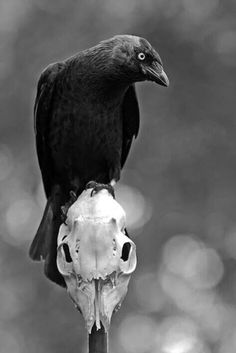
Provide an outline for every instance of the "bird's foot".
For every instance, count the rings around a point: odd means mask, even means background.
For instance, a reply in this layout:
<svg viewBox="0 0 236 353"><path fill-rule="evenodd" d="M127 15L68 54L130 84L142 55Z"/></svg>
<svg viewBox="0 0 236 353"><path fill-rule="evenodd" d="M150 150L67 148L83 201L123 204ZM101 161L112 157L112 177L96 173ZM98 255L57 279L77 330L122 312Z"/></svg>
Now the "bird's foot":
<svg viewBox="0 0 236 353"><path fill-rule="evenodd" d="M112 196L115 200L115 195L113 186L110 184L108 184L98 183L94 181L89 181L91 182L88 182L85 189L92 189L91 193L91 197L95 194L104 189L106 189Z"/></svg>
<svg viewBox="0 0 236 353"><path fill-rule="evenodd" d="M71 206L77 199L76 193L74 191L70 191L70 197L69 201L64 204L66 205L61 206L61 213L62 211L61 217L64 224L66 222L67 214L68 210Z"/></svg>

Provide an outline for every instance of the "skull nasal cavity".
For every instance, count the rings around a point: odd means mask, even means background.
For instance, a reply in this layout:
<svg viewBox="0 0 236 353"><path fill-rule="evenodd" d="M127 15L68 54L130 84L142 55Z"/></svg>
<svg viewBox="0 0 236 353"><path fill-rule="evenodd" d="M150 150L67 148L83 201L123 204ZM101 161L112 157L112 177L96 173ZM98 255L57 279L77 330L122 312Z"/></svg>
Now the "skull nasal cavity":
<svg viewBox="0 0 236 353"><path fill-rule="evenodd" d="M131 246L129 242L128 242L124 243L124 244L122 248L122 253L121 258L123 261L127 261L128 260Z"/></svg>
<svg viewBox="0 0 236 353"><path fill-rule="evenodd" d="M65 255L66 261L69 263L73 262L72 261L71 254L70 256L69 246L67 244L63 244L63 248Z"/></svg>

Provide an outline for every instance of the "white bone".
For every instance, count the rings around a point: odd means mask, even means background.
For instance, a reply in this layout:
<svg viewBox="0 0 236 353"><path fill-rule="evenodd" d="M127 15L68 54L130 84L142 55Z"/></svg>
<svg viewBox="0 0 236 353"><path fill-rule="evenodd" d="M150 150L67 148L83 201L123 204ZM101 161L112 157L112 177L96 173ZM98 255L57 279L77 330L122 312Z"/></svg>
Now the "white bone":
<svg viewBox="0 0 236 353"><path fill-rule="evenodd" d="M132 240L124 234L125 222L125 213L123 209L107 190L102 190L94 194L91 198L91 188L84 191L68 211L66 223L61 225L58 236L57 265L60 272L64 277L67 287L68 292L73 301L82 313L86 323L87 330L90 334L94 322L99 330L101 321L107 332L109 328L112 313L119 308L127 292L129 280L136 266L136 247Z"/></svg>

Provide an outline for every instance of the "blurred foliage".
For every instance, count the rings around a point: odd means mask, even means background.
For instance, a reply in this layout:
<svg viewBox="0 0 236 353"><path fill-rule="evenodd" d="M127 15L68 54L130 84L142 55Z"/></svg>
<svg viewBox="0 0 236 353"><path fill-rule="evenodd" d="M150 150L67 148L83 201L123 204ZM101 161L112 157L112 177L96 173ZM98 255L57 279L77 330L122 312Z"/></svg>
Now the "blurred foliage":
<svg viewBox="0 0 236 353"><path fill-rule="evenodd" d="M44 278L41 265L30 262L27 252L40 220L45 202L34 144L32 108L38 76L43 68L51 62L57 61L113 35L121 33L135 34L147 38L160 53L171 83L168 89L145 83L137 85L142 119L141 131L125 167L117 194L127 211L130 233L135 238L138 254L138 268L131 282L129 293L119 313L114 316L111 331L111 352L144 353L234 353L236 349L236 145L235 102L236 76L236 0L80 0L0 0L0 105L1 109L0 134L0 353L21 353L85 352L86 338L83 321L67 297L67 293Z"/></svg>

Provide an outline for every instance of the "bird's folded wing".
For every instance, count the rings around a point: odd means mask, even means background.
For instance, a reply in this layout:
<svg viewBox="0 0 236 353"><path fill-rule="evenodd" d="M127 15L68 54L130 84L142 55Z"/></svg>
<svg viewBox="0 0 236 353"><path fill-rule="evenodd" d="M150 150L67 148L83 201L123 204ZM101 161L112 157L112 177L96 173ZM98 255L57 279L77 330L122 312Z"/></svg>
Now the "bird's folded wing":
<svg viewBox="0 0 236 353"><path fill-rule="evenodd" d="M122 154L121 157L121 168L124 165L126 160L134 137L136 138L138 134L140 122L139 107L136 93L135 88L135 84L130 85L124 97L122 107L123 134Z"/></svg>
<svg viewBox="0 0 236 353"><path fill-rule="evenodd" d="M37 88L37 93L34 108L34 125L36 137L36 145L38 158L43 180L43 182L47 198L49 197L52 184L52 166L48 140L50 125L51 115L52 117L53 102L55 95L55 83L59 72L63 69L64 65L63 63L55 63L49 65L42 73L39 80Z"/></svg>

